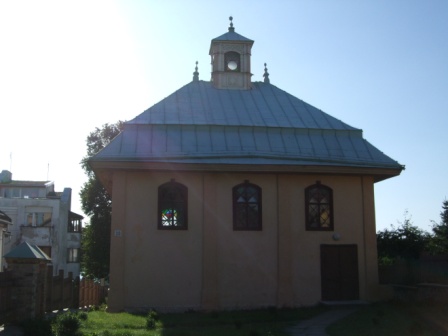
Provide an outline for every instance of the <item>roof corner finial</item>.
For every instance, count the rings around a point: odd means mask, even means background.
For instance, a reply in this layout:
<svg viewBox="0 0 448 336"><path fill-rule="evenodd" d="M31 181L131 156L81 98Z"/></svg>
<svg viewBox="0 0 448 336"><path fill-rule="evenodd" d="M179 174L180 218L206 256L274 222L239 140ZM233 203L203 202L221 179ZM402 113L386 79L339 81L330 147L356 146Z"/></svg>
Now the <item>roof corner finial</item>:
<svg viewBox="0 0 448 336"><path fill-rule="evenodd" d="M265 71L263 75L264 79L264 83L270 83L268 69L267 70L267 65L268 64L264 63L265 69L264 67L264 71Z"/></svg>
<svg viewBox="0 0 448 336"><path fill-rule="evenodd" d="M233 23L233 17L231 16L229 17L230 23L230 25L228 29L229 32L234 32L235 28L234 30Z"/></svg>
<svg viewBox="0 0 448 336"><path fill-rule="evenodd" d="M196 61L195 65L196 63L195 72L193 74L193 81L199 81L198 63L198 61Z"/></svg>

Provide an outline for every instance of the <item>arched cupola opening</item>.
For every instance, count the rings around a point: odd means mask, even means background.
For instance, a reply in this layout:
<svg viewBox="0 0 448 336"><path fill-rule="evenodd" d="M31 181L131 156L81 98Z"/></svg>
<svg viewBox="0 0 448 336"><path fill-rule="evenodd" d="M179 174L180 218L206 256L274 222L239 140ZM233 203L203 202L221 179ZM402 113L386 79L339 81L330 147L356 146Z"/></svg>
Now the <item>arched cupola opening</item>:
<svg viewBox="0 0 448 336"><path fill-rule="evenodd" d="M240 72L241 70L240 58L241 58L239 53L233 51L229 51L224 54L224 65L225 71L234 72Z"/></svg>

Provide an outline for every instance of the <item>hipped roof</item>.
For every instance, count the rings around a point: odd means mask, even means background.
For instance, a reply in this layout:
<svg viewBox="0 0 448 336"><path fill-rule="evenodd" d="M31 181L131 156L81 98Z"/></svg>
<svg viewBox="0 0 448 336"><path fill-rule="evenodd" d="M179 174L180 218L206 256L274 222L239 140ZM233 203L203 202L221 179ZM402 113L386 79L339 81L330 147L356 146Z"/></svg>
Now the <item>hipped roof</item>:
<svg viewBox="0 0 448 336"><path fill-rule="evenodd" d="M380 151L363 138L361 130L348 125L269 83L253 82L251 90L235 90L217 89L208 81L193 81L178 90L125 124L124 129L111 143L90 160L92 166L99 164L105 168L107 162L135 162L154 163L158 162L192 164L211 164L295 166L328 166L385 169L389 171L376 180L398 175L404 167Z"/></svg>
<svg viewBox="0 0 448 336"><path fill-rule="evenodd" d="M46 255L38 246L30 244L27 242L22 242L22 243L13 249L8 253L4 255L4 258L19 259L36 259L40 260L51 261L51 258Z"/></svg>

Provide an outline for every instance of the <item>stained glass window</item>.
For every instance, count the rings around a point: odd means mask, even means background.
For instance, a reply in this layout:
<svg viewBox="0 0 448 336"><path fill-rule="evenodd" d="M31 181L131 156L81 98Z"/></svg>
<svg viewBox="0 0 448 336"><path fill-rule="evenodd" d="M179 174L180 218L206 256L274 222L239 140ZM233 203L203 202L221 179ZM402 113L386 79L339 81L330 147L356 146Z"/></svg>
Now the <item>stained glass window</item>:
<svg viewBox="0 0 448 336"><path fill-rule="evenodd" d="M305 189L306 209L305 208L306 218L306 230L314 230L333 231L333 204L332 189L326 186L322 185L319 182L314 185L310 186Z"/></svg>
<svg viewBox="0 0 448 336"><path fill-rule="evenodd" d="M177 218L177 211L176 209L168 208L170 209L166 209L162 210L162 215L161 213L162 219L162 226L177 226L178 223Z"/></svg>
<svg viewBox="0 0 448 336"><path fill-rule="evenodd" d="M258 186L247 181L238 185L233 188L233 226L234 230L262 230L261 188Z"/></svg>
<svg viewBox="0 0 448 336"><path fill-rule="evenodd" d="M183 185L172 180L172 181L159 186L158 193L158 229L178 229L183 230L187 229L187 211L188 189Z"/></svg>

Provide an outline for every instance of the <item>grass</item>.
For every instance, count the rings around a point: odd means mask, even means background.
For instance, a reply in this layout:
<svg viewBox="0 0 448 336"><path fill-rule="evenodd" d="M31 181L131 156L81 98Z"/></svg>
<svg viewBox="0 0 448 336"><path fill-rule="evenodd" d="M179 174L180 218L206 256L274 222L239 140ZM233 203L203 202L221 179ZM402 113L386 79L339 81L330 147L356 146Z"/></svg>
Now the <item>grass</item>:
<svg viewBox="0 0 448 336"><path fill-rule="evenodd" d="M87 319L81 321L81 335L86 336L135 336L139 335L160 336L229 336L288 336L285 331L288 326L297 324L301 320L308 319L334 308L318 307L291 309L270 309L246 311L232 311L205 313L193 312L170 314L156 314L154 330L147 330L147 315L140 315L125 313L108 313L101 310L89 312ZM327 333L332 336L386 336L390 335L411 336L448 335L448 304L401 304L392 302L372 304L360 308L353 314L326 328Z"/></svg>
<svg viewBox="0 0 448 336"><path fill-rule="evenodd" d="M342 320L337 322L326 329L327 333L332 336L386 336L390 335L411 336L419 335L423 336L436 335L448 335L448 321L446 317L448 313L448 306L440 304L417 304L383 303L377 303L361 308L355 313Z"/></svg>
<svg viewBox="0 0 448 336"><path fill-rule="evenodd" d="M132 336L136 335L163 336L207 336L211 335L218 336L286 336L285 328L303 319L308 319L324 311L324 307L310 307L312 308L289 309L269 309L249 311L236 311L205 313L193 312L170 314L160 314L154 330L146 330L146 315L137 315L126 313L109 313L101 311L89 312L87 320L82 322L81 331L83 335L100 336Z"/></svg>

